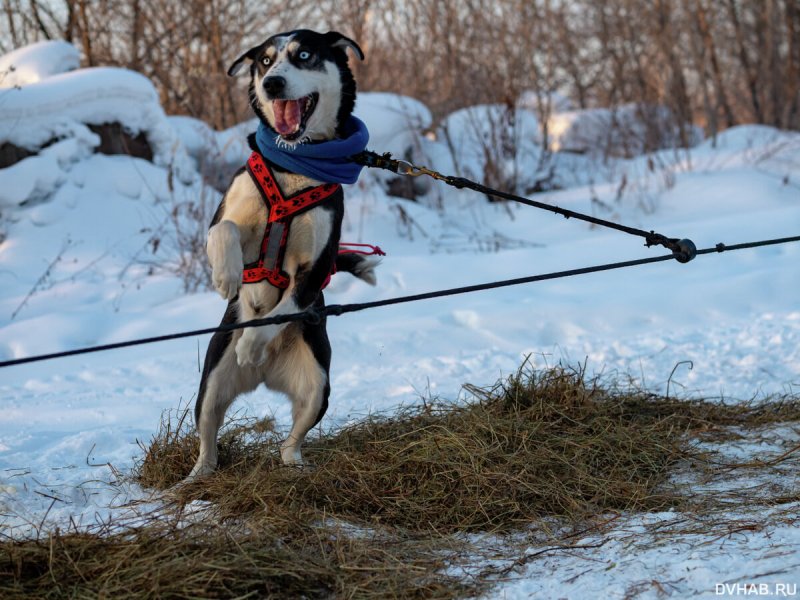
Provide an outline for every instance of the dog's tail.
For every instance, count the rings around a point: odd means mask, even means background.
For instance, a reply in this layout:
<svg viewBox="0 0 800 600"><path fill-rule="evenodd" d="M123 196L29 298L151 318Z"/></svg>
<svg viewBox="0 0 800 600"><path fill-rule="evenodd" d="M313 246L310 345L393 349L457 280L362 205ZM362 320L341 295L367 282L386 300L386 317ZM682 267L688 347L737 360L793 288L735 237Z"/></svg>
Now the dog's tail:
<svg viewBox="0 0 800 600"><path fill-rule="evenodd" d="M377 281L375 273L375 269L380 263L380 259L373 256L367 256L356 253L347 252L337 255L335 262L336 272L348 272L371 285L375 286Z"/></svg>

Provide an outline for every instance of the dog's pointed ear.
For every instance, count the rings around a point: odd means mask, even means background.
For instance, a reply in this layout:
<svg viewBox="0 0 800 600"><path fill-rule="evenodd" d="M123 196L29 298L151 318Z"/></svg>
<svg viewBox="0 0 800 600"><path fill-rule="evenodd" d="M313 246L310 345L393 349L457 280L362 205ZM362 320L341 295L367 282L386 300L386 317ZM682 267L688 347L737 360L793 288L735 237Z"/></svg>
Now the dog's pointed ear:
<svg viewBox="0 0 800 600"><path fill-rule="evenodd" d="M345 49L350 48L359 59L363 61L365 57L363 52L359 45L353 40L345 36L338 32L330 31L324 36L331 47L336 47Z"/></svg>
<svg viewBox="0 0 800 600"><path fill-rule="evenodd" d="M245 61L248 60L253 61L261 48L262 48L263 44L251 48L238 57L230 66L227 72L228 76L234 76L240 72L245 65Z"/></svg>

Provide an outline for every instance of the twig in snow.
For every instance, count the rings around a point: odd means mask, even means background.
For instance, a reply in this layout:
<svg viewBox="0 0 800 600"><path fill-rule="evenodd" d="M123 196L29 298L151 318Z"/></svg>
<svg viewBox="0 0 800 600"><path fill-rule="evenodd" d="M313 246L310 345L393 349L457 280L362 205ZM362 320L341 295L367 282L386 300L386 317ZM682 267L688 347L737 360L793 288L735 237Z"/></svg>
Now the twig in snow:
<svg viewBox="0 0 800 600"><path fill-rule="evenodd" d="M67 237L56 257L50 262L44 272L38 279L17 308L12 313L11 317L12 321L32 297L40 290L51 275L54 268L61 260L65 252L72 244L72 240L68 237Z"/></svg>

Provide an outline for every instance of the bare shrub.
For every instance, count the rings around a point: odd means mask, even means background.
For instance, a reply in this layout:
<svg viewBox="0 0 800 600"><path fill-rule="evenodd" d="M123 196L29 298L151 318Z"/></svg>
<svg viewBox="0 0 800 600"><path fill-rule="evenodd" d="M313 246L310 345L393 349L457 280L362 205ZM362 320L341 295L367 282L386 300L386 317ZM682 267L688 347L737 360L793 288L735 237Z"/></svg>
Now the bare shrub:
<svg viewBox="0 0 800 600"><path fill-rule="evenodd" d="M211 289L211 270L206 253L206 239L208 227L219 200L219 195L211 188L204 186L199 198L190 200L174 200L170 214L170 223L172 228L168 236L164 238L168 249L174 258L166 266L183 281L185 291L190 292Z"/></svg>
<svg viewBox="0 0 800 600"><path fill-rule="evenodd" d="M141 71L156 83L168 112L193 115L221 128L239 121L247 114L243 85L231 86L224 69L236 54L272 33L298 27L339 30L357 39L367 52L367 62L353 65L362 89L399 92L424 100L438 117L464 106L501 102L525 89L562 90L581 108L632 103L662 104L670 108L684 123L695 122L712 134L738 123L754 122L794 129L800 128L800 12L796 0L749 2L745 0L607 0L601 3L590 0L455 0L445 3L434 0L296 0L289 10L279 1L221 0L155 0L107 0L91 3L87 0L6 0L0 11L0 52L42 39L65 39L81 46L85 65L113 64Z"/></svg>
<svg viewBox="0 0 800 600"><path fill-rule="evenodd" d="M211 271L206 252L206 240L208 228L220 200L220 192L205 183L201 183L199 195L191 193L197 188L173 190L169 201L157 204L157 211L155 219L158 224L149 230L150 234L145 248L134 256L132 262L147 267L149 275L165 272L175 275L182 281L184 291L190 293L211 289Z"/></svg>

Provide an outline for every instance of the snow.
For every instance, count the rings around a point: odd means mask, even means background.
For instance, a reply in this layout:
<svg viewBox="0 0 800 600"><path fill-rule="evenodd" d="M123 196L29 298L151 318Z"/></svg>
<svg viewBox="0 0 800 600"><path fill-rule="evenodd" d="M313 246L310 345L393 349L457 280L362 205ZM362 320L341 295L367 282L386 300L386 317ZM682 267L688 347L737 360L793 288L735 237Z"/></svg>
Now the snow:
<svg viewBox="0 0 800 600"><path fill-rule="evenodd" d="M437 138L443 150L433 156L433 167L443 172L459 174L472 179L483 180L486 174L487 160L496 162L499 169L508 176L520 170L522 165L537 165L540 153L540 136L538 120L531 111L494 104L473 106L456 111L448 116L439 127Z"/></svg>
<svg viewBox="0 0 800 600"><path fill-rule="evenodd" d="M710 516L688 515L671 511L616 518L613 526L601 535L588 535L569 541L585 548L548 555L514 574L495 597L511 600L533 597L596 598L627 598L635 591L647 598L677 597L736 597L736 585L768 586L766 594L796 596L797 592L786 594L774 593L779 589L796 590L798 585L800 537L797 527L788 523L800 508L800 502L790 502L767 509L754 500L795 489L794 465L774 473L736 476L728 481L710 486L696 477L685 477L685 483L693 493L728 494L748 494L753 501L752 506ZM764 441L705 445L706 449L720 452L718 460L729 463L757 460L766 453L781 454L800 442L800 433L796 428L780 426L762 433ZM766 528L761 524L774 518L778 523Z"/></svg>
<svg viewBox="0 0 800 600"><path fill-rule="evenodd" d="M158 95L152 83L142 75L128 70L111 67L95 67L54 74L40 80L35 79L24 86L4 90L0 99L0 143L7 142L26 149L35 151L56 140L75 138L82 146L91 148L99 144L99 138L93 135L87 126L118 122L133 135L144 133L154 153L154 163L160 166L170 166L183 181L190 177L193 171L176 131L170 124L160 104Z"/></svg>
<svg viewBox="0 0 800 600"><path fill-rule="evenodd" d="M333 351L331 403L323 425L332 428L367 414L417 403L422 394L456 399L463 383L489 384L515 370L527 354L537 366L586 361L591 371L628 373L655 391L664 391L676 364L686 361L672 375L671 388L687 395L722 396L729 402L786 391L800 385L800 244L704 256L686 265L671 262L373 310L329 319ZM218 133L191 119L164 116L150 83L139 75L115 69L86 69L52 76L3 97L0 133L35 146L54 134L60 141L0 173L0 360L209 326L220 320L226 303L213 292L186 293L180 277L151 265L177 259L169 238L172 212L176 205L204 198L214 206L221 195L203 184L196 168L209 139L231 165L247 156L242 134L251 124ZM207 337L175 341L0 370L0 533L20 537L72 521L85 526L129 510L158 507L146 492L123 478L141 452L137 444L155 433L161 413L192 403ZM481 195L435 186L444 209L429 201L414 203L387 196L375 173L364 173L359 183L347 189L343 241L379 243L386 252L375 289L345 275L335 276L325 295L330 303L349 303L662 254L631 237L525 207L490 204ZM613 162L591 174L571 172L577 163L557 153L554 163L568 189L538 195L536 199L676 237L690 237L701 247L797 234L800 228L800 135L767 128L737 127L684 153L665 152ZM797 530L777 524L714 541L699 534L657 546L654 525L681 515L626 515L604 535L605 545L594 551L550 554L531 562L493 592L493 597L621 597L641 581L676 582L664 592L675 597L714 593L713 584L795 565L800 561ZM421 137L430 122L423 105L405 98L374 94L360 96L358 112L374 127L372 150L400 149L409 139L444 162L441 142ZM84 124L116 119L153 137L159 154L153 163L130 157L93 154L96 141ZM480 107L451 115L447 128L462 141L455 146L459 163L482 169L468 145L483 133L466 125L500 113L499 107ZM263 389L239 400L232 410L259 416L272 413L283 430L291 422L288 401ZM528 111L518 119L532 154L539 127ZM408 115L417 115L414 136L394 141ZM171 178L172 154L184 157L184 178ZM641 535L641 544L630 546L629 535Z"/></svg>
<svg viewBox="0 0 800 600"><path fill-rule="evenodd" d="M202 121L191 117L183 116L169 116L168 120L187 153L194 161L195 169L201 170L210 166L220 166L224 169L237 169L246 161L251 151L247 142L247 135L256 129L257 123L255 118L222 131L216 131Z"/></svg>
<svg viewBox="0 0 800 600"><path fill-rule="evenodd" d="M370 134L370 147L379 148L382 152L391 152L394 156L415 159L418 155L423 132L432 125L432 115L426 106L413 98L380 92L367 92L359 94L354 114L366 124Z"/></svg>
<svg viewBox="0 0 800 600"><path fill-rule="evenodd" d="M551 138L550 144L553 151L607 154L618 157L635 156L641 154L646 148L653 149L669 148L681 144L680 132L676 118L667 107L626 104L612 109L600 108L556 112L548 119L548 131ZM696 126L685 124L688 145L694 146L703 139L702 129Z"/></svg>
<svg viewBox="0 0 800 600"><path fill-rule="evenodd" d="M36 149L51 139L66 135L70 124L75 122L93 124L112 122L122 118L127 127L137 132L147 128L160 109L157 93L151 82L142 75L114 67L96 67L60 74L20 89L12 89L5 92L0 130L1 139L29 149Z"/></svg>
<svg viewBox="0 0 800 600"><path fill-rule="evenodd" d="M77 69L80 64L80 55L78 49L73 45L65 41L56 40L37 42L0 56L0 88L9 88L36 83L48 77Z"/></svg>

